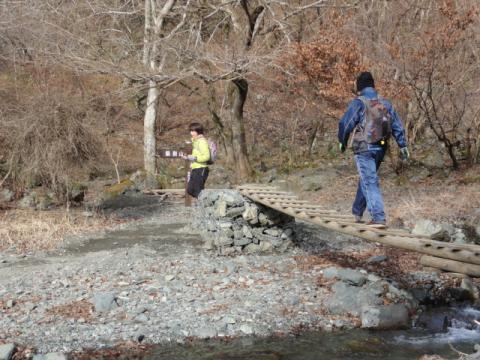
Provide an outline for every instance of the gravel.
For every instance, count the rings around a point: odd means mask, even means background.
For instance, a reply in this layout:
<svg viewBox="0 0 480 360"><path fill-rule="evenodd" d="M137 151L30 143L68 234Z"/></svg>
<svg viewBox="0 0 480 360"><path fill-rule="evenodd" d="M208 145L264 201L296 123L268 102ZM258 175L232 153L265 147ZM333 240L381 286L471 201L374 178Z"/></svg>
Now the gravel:
<svg viewBox="0 0 480 360"><path fill-rule="evenodd" d="M358 239L343 237L339 243L335 234L316 244L308 241L311 228L298 232L304 239L303 245L281 253L262 255L236 252L237 256L220 256L216 251L207 251L203 248L204 242L190 223L194 209L176 205L164 205L140 220L116 231L72 239L64 248L53 253L40 253L24 258L8 254L0 254L0 258L9 260L0 264L0 343L14 343L36 348L37 353L67 353L87 348L99 348L112 346L121 342L141 339L143 343L181 342L190 336L202 338L242 336L266 336L276 333L286 333L301 327L331 331L334 327L351 328L358 325L347 313L333 317L326 312L325 300L335 304L331 289L318 283L326 266L299 267L296 259L328 249L333 252L338 248L360 250L364 245ZM352 270L344 271L337 269L338 278L363 287L362 292L372 291L373 296L377 296L375 282L384 281L371 274L358 274ZM224 197L225 202L239 206L243 203L234 196ZM261 245L250 243L248 248ZM135 213L134 209L128 209L127 213Z"/></svg>
<svg viewBox="0 0 480 360"><path fill-rule="evenodd" d="M265 336L277 331L288 331L301 323L320 328L327 326L330 321L321 314L322 304L317 300L323 297L324 289L317 287L316 281L320 274L320 269L304 271L297 267L294 256L303 254L302 250L296 249L284 254L270 255L242 255L235 257L218 256L201 248L202 241L195 242L191 237L182 242L188 232L188 223L192 210L173 205L166 210L131 226L139 232L138 238L132 240L132 244L107 250L99 250L98 242L111 241L115 231L105 240L101 235L76 240L78 244L71 243L64 250L49 254L37 254L26 259L8 255L12 262L0 264L0 294L6 305L0 318L0 341L7 341L34 347L41 354L57 352L65 353L86 348L99 348L138 338L139 331L144 337L143 342L158 343L182 340L189 336L203 337L255 335ZM177 224L181 218L187 230L170 232L172 224ZM152 226L158 227L158 236L163 241L160 246L152 234ZM148 236L142 237L141 228L149 228ZM311 304L313 311L305 312L304 304ZM284 294L295 294L293 300Z"/></svg>

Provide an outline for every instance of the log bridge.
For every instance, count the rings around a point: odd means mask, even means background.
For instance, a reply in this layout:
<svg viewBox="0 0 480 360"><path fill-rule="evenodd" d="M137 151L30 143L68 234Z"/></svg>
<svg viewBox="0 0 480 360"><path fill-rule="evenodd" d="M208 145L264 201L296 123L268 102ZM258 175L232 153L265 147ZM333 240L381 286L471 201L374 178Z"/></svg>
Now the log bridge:
<svg viewBox="0 0 480 360"><path fill-rule="evenodd" d="M363 224L356 223L351 215L342 214L337 211L327 209L319 205L300 199L295 195L289 192L281 191L274 187L261 184L247 184L236 187L238 191L244 196L255 202L296 218L306 221L330 230L359 237L363 239L425 254L421 257L420 262L423 266L435 268L454 273L458 273L480 278L480 246L474 245L449 243L433 240L429 237L415 235L404 229L379 229Z"/></svg>

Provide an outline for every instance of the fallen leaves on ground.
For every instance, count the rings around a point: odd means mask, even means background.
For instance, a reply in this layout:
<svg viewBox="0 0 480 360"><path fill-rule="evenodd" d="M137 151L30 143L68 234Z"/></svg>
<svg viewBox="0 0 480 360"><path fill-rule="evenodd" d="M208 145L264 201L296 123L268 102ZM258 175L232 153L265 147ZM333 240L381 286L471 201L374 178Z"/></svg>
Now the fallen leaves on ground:
<svg viewBox="0 0 480 360"><path fill-rule="evenodd" d="M77 320L83 318L87 322L92 320L93 306L91 303L85 300L78 300L80 301L75 301L71 303L62 305L55 306L47 310L47 315L58 315L63 317Z"/></svg>

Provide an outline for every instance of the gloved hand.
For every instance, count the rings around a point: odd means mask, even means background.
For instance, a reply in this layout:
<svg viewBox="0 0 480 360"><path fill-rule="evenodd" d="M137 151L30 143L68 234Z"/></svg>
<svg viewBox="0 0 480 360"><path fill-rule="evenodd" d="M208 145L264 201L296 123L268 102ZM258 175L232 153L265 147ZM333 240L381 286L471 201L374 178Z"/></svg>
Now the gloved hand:
<svg viewBox="0 0 480 360"><path fill-rule="evenodd" d="M343 143L339 143L339 149L343 154L346 150L346 149Z"/></svg>
<svg viewBox="0 0 480 360"><path fill-rule="evenodd" d="M188 155L184 157L185 159L189 161L194 162L197 160L196 156L190 155Z"/></svg>
<svg viewBox="0 0 480 360"><path fill-rule="evenodd" d="M400 149L400 157L402 161L407 161L410 157L410 155L407 147L404 147Z"/></svg>

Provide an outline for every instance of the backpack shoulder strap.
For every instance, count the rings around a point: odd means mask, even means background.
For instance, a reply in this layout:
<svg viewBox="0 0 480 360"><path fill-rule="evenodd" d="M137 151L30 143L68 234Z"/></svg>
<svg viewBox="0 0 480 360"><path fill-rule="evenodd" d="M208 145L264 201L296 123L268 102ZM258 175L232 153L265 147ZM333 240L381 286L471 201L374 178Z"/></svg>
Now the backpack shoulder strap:
<svg viewBox="0 0 480 360"><path fill-rule="evenodd" d="M366 107L368 99L364 96L358 96L357 99L359 99Z"/></svg>
<svg viewBox="0 0 480 360"><path fill-rule="evenodd" d="M364 96L358 96L357 99L358 99L362 102L364 106L364 110L363 117L361 123L358 123L363 127L365 123L366 119L366 115L369 104L368 101L370 100L368 99Z"/></svg>

